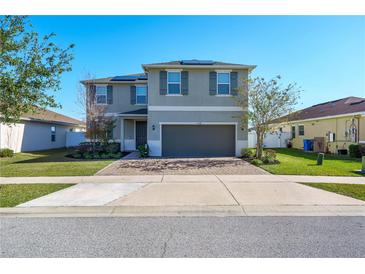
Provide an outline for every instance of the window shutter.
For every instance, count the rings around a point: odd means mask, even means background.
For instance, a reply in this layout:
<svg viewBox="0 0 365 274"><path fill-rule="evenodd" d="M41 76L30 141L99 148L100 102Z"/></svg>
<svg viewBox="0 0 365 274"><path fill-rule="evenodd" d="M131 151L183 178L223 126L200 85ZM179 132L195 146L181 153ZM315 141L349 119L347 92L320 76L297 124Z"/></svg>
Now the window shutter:
<svg viewBox="0 0 365 274"><path fill-rule="evenodd" d="M148 86L146 86L146 103L148 106Z"/></svg>
<svg viewBox="0 0 365 274"><path fill-rule="evenodd" d="M188 71L182 71L181 74L181 94L184 95L188 95L188 87L189 75Z"/></svg>
<svg viewBox="0 0 365 274"><path fill-rule="evenodd" d="M131 86L130 89L130 103L133 105L137 104L136 103L136 86Z"/></svg>
<svg viewBox="0 0 365 274"><path fill-rule="evenodd" d="M216 95L217 93L217 73L215 72L210 72L209 75L209 94L212 95Z"/></svg>
<svg viewBox="0 0 365 274"><path fill-rule="evenodd" d="M232 95L237 95L238 93L238 89L237 91L238 85L238 73L236 72L231 72L230 75L230 86L231 90L230 91Z"/></svg>
<svg viewBox="0 0 365 274"><path fill-rule="evenodd" d="M107 104L113 104L113 86L109 85L107 87Z"/></svg>
<svg viewBox="0 0 365 274"><path fill-rule="evenodd" d="M167 72L165 71L160 71L160 95L166 95L167 93Z"/></svg>
<svg viewBox="0 0 365 274"><path fill-rule="evenodd" d="M94 104L96 99L95 97L96 95L96 86L94 85L90 85L89 88L89 97L91 104Z"/></svg>

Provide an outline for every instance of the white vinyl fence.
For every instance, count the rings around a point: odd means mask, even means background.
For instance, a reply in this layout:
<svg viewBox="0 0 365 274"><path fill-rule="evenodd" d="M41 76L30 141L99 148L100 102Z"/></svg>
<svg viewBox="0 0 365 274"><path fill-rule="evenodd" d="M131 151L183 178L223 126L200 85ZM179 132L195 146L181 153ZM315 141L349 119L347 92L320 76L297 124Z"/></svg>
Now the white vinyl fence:
<svg viewBox="0 0 365 274"><path fill-rule="evenodd" d="M264 147L267 148L285 148L287 144L290 134L289 132L272 132L274 133L269 133L265 134L264 141ZM256 133L255 131L251 131L248 135L248 148L252 148L256 147Z"/></svg>
<svg viewBox="0 0 365 274"><path fill-rule="evenodd" d="M78 146L81 142L85 142L86 140L85 136L85 132L66 132L66 147L73 147Z"/></svg>

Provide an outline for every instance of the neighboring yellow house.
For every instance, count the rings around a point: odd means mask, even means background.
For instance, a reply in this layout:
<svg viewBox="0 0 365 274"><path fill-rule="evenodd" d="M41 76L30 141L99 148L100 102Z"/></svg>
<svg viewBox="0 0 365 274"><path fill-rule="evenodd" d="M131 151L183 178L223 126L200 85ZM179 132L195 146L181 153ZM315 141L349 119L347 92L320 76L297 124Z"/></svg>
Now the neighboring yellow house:
<svg viewBox="0 0 365 274"><path fill-rule="evenodd" d="M343 154L348 154L348 148L350 144L365 143L365 98L353 97L346 97L346 98L315 105L305 109L296 112L280 119L283 123L279 124L283 132L290 132L291 139L290 140L294 148L304 149L304 140L313 140L313 150L317 152L319 151L328 153Z"/></svg>

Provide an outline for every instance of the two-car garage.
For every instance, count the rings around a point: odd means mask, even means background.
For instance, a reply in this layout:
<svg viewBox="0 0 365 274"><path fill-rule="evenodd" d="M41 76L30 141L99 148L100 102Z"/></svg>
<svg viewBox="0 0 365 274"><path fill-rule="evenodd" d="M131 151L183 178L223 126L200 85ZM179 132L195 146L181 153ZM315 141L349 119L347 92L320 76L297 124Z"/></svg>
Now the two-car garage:
<svg viewBox="0 0 365 274"><path fill-rule="evenodd" d="M236 126L231 124L184 124L178 124L174 125L170 124L161 125L162 151L162 156L167 157L227 157L235 155L236 137Z"/></svg>

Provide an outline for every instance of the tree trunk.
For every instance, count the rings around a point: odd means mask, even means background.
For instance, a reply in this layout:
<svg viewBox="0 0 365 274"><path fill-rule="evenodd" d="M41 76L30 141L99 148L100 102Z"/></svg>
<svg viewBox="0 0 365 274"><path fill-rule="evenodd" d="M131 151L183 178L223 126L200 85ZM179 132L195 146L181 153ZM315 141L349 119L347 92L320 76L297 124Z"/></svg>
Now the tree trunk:
<svg viewBox="0 0 365 274"><path fill-rule="evenodd" d="M257 136L256 153L256 157L257 159L261 159L262 155L263 139L263 134L260 130L256 130Z"/></svg>

